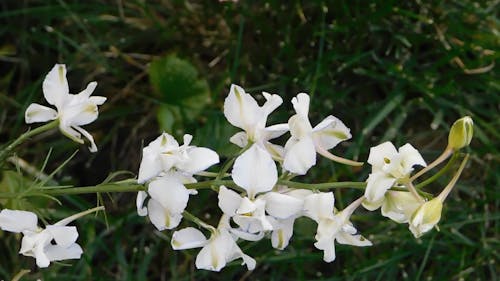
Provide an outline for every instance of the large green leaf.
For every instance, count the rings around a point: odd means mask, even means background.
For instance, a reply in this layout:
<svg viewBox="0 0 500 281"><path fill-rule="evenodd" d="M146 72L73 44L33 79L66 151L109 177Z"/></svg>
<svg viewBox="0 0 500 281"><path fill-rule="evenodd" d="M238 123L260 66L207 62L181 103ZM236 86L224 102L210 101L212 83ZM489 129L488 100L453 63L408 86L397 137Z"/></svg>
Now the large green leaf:
<svg viewBox="0 0 500 281"><path fill-rule="evenodd" d="M158 110L157 116L161 130L172 131L175 124L193 121L210 101L210 90L206 80L198 77L199 75L197 69L188 61L181 59L174 55L168 55L152 62L149 71L149 77L151 85L161 104Z"/></svg>

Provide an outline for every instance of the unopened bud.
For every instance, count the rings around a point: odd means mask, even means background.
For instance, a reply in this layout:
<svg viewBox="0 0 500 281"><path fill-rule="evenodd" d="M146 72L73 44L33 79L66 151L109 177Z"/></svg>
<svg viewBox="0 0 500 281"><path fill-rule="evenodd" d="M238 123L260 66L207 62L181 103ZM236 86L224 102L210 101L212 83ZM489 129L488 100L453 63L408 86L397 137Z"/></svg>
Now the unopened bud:
<svg viewBox="0 0 500 281"><path fill-rule="evenodd" d="M440 221L443 204L440 198L437 197L423 204L415 211L410 220L409 225L410 230L416 238L420 237L420 236L429 231Z"/></svg>
<svg viewBox="0 0 500 281"><path fill-rule="evenodd" d="M473 134L473 120L468 115L462 118L457 120L452 126L450 130L448 141L448 147L453 149L458 150L469 145L471 141Z"/></svg>

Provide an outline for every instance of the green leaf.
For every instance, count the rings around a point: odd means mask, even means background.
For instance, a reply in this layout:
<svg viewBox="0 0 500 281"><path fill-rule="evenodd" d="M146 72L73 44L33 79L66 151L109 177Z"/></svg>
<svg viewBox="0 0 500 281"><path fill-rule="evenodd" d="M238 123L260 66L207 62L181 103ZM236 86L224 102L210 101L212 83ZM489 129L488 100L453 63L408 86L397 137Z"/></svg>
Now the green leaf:
<svg viewBox="0 0 500 281"><path fill-rule="evenodd" d="M152 62L149 69L149 79L154 92L159 98L162 104L158 110L157 117L161 129L172 133L175 123L180 122L191 122L202 112L206 105L210 103L210 90L207 81L199 77L197 69L188 61L181 59L174 55L168 55Z"/></svg>
<svg viewBox="0 0 500 281"><path fill-rule="evenodd" d="M185 60L181 59L174 55L168 55L170 56L163 57L152 62L149 71L150 82L156 94L158 94L162 102L174 105L179 105L185 100L191 97L198 96L208 96L209 90L206 80L198 78L198 71L192 64Z"/></svg>

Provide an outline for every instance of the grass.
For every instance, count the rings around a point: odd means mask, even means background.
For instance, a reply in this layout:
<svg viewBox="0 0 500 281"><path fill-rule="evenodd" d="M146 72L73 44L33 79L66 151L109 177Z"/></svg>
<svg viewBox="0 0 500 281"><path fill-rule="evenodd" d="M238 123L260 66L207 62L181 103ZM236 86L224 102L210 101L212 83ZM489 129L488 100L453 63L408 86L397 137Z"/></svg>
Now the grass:
<svg viewBox="0 0 500 281"><path fill-rule="evenodd" d="M446 146L448 128L457 117L470 115L475 121L475 136L470 148L471 160L456 188L446 202L440 229L415 240L406 227L383 219L378 212L357 211L353 223L376 244L368 248L337 246L337 260L331 264L322 262L322 253L313 248L314 225L310 221L299 220L290 246L281 254L273 250L268 240L241 245L243 249L258 260L258 268L250 274L236 263L217 273L194 270L196 250L176 252L169 245L171 231L157 232L147 220L136 215L133 194L103 195L108 218L90 216L75 223L80 231L79 243L86 249L82 260L52 265L49 269L37 270L32 259L18 255L19 237L0 232L0 279L9 280L22 269L32 269L22 280L231 280L496 280L498 271L499 169L499 77L497 68L499 38L498 1L371 1L279 1L223 3L212 1L59 1L1 1L0 10L0 143L5 143L27 130L22 112L32 102L42 102L41 80L56 61L67 64L70 89L74 94L95 79L99 84L95 94L108 97L97 121L86 127L93 134L100 149L99 153L93 154L82 148L54 179L60 184L91 185L103 181L111 171L125 170L137 172L143 144L155 138L161 130L157 110L164 104L177 105L168 96L155 92L148 78L148 66L156 59L173 55L192 64L210 88L209 100L195 117L189 117L189 111L169 116L175 121L172 132L178 137L185 133L194 134L194 143L215 149L225 158L237 150L226 142L236 130L227 123L221 110L230 83L237 83L253 94L263 91L280 94L285 101L280 111L273 114L269 123L285 122L293 111L289 100L299 92L306 92L312 95L310 119L314 125L331 113L344 121L354 135L349 143L335 149L336 153L364 161L370 147L387 140L399 145L409 142L420 150L428 163ZM23 146L19 156L38 167L42 166L48 151L52 148L47 172L53 171L79 147L56 133L50 133ZM320 182L332 180L365 180L369 169L354 170L322 160L303 182ZM61 197L63 207L44 201L30 203L34 206L48 206L46 219L53 222L75 211L94 207L96 196ZM211 192L201 192L190 202L189 209L198 214L210 214L213 220L220 214L209 203L216 199ZM348 204L359 190L336 191L337 207ZM427 191L437 193L447 183L445 178L429 186Z"/></svg>

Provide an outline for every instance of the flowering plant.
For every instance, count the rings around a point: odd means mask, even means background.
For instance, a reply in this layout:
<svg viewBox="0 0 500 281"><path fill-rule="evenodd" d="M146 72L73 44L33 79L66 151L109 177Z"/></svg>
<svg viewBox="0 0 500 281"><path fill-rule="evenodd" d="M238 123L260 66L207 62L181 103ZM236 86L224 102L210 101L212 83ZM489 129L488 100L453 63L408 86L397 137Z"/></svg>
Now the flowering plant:
<svg viewBox="0 0 500 281"><path fill-rule="evenodd" d="M164 132L143 148L142 159L138 169L138 177L89 187L66 187L47 188L42 185L17 193L13 192L0 193L0 198L17 199L34 196L54 197L64 195L109 192L137 192L136 203L138 216L147 216L158 231L173 230L171 245L174 250L201 248L196 258L196 268L220 272L230 261L239 259L250 270L255 269L257 261L239 247L238 242L269 239L273 248L284 251L293 237L295 220L301 217L310 218L317 226L314 246L322 252L325 263L336 259L335 243L363 247L378 243L362 236L353 222L352 214L361 206L371 211L381 208L381 214L397 223L408 223L409 230L417 238L437 227L440 220L444 201L455 185L467 162L469 155L461 156L460 150L469 145L473 132L473 122L469 116L455 121L449 134L449 144L438 158L428 164L415 147L408 143L397 149L390 141L371 147L367 162L371 167L371 172L365 182L302 183L295 180L299 176L307 174L317 163L317 154L343 165L360 166L364 163L337 156L329 150L352 137L350 129L338 118L330 115L314 127L309 120L310 95L301 92L291 100L295 113L286 123L267 126L267 118L284 102L279 95L264 92L265 103L261 105L241 87L233 84L224 103L224 115L229 123L243 130L232 136L229 141L242 149L222 164L217 172L205 171L220 162L219 155L213 149L191 145L193 136L186 134L181 146L170 133ZM27 132L0 150L0 159L3 167L17 146L31 137L58 126L62 133L75 142L84 143L82 136L90 143L90 152L98 151L92 135L80 127L96 120L98 116L98 106L106 101L106 97L90 96L97 86L97 82L90 82L86 89L76 95L69 94L65 66L57 63L43 81L43 94L48 103L55 106L57 110L34 103L27 108L25 114L26 123L52 121ZM76 242L78 235L76 228L67 224L80 217L104 208L100 207L81 212L44 228L38 227L37 214L23 210L12 210L4 206L0 213L0 228L4 231L24 234L19 254L35 257L38 267L47 267L53 261L81 258L84 251ZM203 188L216 192L220 218L216 227L189 213L189 199L199 193ZM462 161L451 180L437 196L424 191L424 187L435 181L461 157ZM358 198L342 209L335 208L335 197L332 190L337 188L354 188L360 190ZM417 183L418 179L447 159L451 161L441 171L425 180ZM184 218L199 228L191 226L177 229ZM283 145L274 140L289 133L289 138Z"/></svg>

